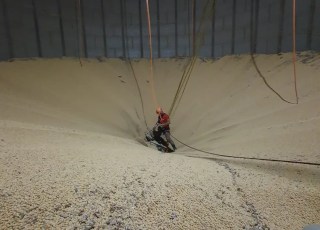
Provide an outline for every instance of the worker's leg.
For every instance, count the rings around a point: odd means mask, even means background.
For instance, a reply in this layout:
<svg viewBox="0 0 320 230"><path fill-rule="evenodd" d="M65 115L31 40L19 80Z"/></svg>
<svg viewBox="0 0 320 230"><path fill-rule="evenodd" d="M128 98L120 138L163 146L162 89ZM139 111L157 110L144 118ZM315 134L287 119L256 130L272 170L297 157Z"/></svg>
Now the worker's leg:
<svg viewBox="0 0 320 230"><path fill-rule="evenodd" d="M170 133L170 131L168 130L164 132L164 134L166 138L167 142L169 142L170 143L174 150L176 150L176 148L175 144L171 138Z"/></svg>
<svg viewBox="0 0 320 230"><path fill-rule="evenodd" d="M154 139L159 143L165 146L166 147L168 147L168 143L161 137L161 132L159 131L153 131Z"/></svg>

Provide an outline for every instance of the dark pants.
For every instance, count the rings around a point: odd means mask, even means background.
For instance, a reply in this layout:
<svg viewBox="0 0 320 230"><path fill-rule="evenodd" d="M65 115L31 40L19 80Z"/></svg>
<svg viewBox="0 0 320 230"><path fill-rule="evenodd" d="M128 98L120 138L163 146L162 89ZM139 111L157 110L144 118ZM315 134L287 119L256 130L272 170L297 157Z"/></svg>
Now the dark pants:
<svg viewBox="0 0 320 230"><path fill-rule="evenodd" d="M166 147L168 147L168 143L161 137L162 132L163 132L162 130L158 130L158 131L153 130L153 135L155 140L159 143L165 146Z"/></svg>
<svg viewBox="0 0 320 230"><path fill-rule="evenodd" d="M171 130L166 130L163 132L166 138L167 142L171 144L171 146L175 149L176 148L175 144L171 138L170 131Z"/></svg>
<svg viewBox="0 0 320 230"><path fill-rule="evenodd" d="M163 145L167 147L169 147L168 144L169 142L173 148L176 149L176 148L175 144L171 138L170 134L170 130L167 130L159 128L158 131L153 130L154 138L157 142L162 144ZM164 134L166 139L166 141L160 136L163 134Z"/></svg>

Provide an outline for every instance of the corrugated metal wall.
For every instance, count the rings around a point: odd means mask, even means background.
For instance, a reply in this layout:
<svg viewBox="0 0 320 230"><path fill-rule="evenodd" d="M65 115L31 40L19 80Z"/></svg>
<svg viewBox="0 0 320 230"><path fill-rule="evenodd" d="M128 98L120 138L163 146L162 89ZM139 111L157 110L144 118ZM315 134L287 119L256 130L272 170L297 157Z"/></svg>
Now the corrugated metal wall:
<svg viewBox="0 0 320 230"><path fill-rule="evenodd" d="M146 8L145 0L0 0L0 60L7 60L11 58L44 57L59 57L63 56L74 57L118 57L145 58L149 56ZM196 26L195 32L197 36L196 55L203 57L219 57L230 54L238 54L254 52L261 53L275 53L292 51L292 0L215 0L213 12L206 9L214 0L195 0L195 8L192 0L150 0L150 5L153 40L153 57L167 57L188 56L192 55L193 41L193 22ZM296 26L297 50L320 50L320 0L297 0ZM203 27L202 31L198 30Z"/></svg>

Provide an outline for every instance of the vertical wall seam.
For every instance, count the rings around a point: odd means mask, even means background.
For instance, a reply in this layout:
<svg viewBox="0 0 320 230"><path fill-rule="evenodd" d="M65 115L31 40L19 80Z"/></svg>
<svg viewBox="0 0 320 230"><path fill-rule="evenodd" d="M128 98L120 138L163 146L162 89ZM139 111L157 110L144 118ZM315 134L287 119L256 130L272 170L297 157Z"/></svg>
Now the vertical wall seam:
<svg viewBox="0 0 320 230"><path fill-rule="evenodd" d="M59 19L60 33L61 40L62 56L66 56L66 49L65 42L64 29L63 24L62 15L61 0L57 0L56 3L57 3Z"/></svg>
<svg viewBox="0 0 320 230"><path fill-rule="evenodd" d="M253 27L254 27L253 24L253 13L254 9L253 4L254 4L254 0L251 0L250 9L250 53L253 53L253 32L254 34Z"/></svg>
<svg viewBox="0 0 320 230"><path fill-rule="evenodd" d="M105 57L108 57L107 44L107 39L106 30L105 26L106 28L106 25L105 21L106 23L105 13L104 0L101 0L101 18L102 22L103 36L104 52Z"/></svg>
<svg viewBox="0 0 320 230"><path fill-rule="evenodd" d="M80 62L81 65L81 42L80 38L81 40L80 33L80 23L81 25L80 18L80 13L79 13L80 11L79 6L80 8L79 1L80 0L74 0L75 14L76 30L77 47L77 48L76 52L77 51Z"/></svg>
<svg viewBox="0 0 320 230"><path fill-rule="evenodd" d="M196 34L196 0L194 0L192 1L193 7L193 11L192 13L193 17L193 21L192 30L193 28L192 36L193 40L192 38L192 56L195 56L195 50L196 36L195 38Z"/></svg>
<svg viewBox="0 0 320 230"><path fill-rule="evenodd" d="M214 0L213 7L212 23L212 39L211 44L212 46L211 49L212 47L211 51L211 55L214 59L215 53L215 10L216 0Z"/></svg>
<svg viewBox="0 0 320 230"><path fill-rule="evenodd" d="M12 37L9 24L8 11L7 7L6 0L2 0L3 10L3 14L5 27L7 39L7 42L9 50L9 58L13 58L14 57L13 50Z"/></svg>
<svg viewBox="0 0 320 230"><path fill-rule="evenodd" d="M177 4L177 0L175 0L174 4L175 2L175 55L177 58L178 54L178 23L177 16L178 14L177 9L178 11L177 7L178 9Z"/></svg>
<svg viewBox="0 0 320 230"><path fill-rule="evenodd" d="M161 43L160 38L160 7L159 9L160 5L159 0L157 0L156 4L157 2L157 31L158 47L158 56L160 59L161 55L161 52L160 41Z"/></svg>
<svg viewBox="0 0 320 230"><path fill-rule="evenodd" d="M191 35L191 31L190 26L191 28L190 17L190 0L188 0L188 6L187 13L188 11L187 18L188 16L187 20L187 24L188 32L187 31L188 37L188 55L191 56L191 38L190 40Z"/></svg>
<svg viewBox="0 0 320 230"><path fill-rule="evenodd" d="M141 1L143 0L139 0L139 20L140 36L140 53L141 53L140 57L142 58L144 57L143 42L142 24L142 14L141 10L142 6Z"/></svg>
<svg viewBox="0 0 320 230"><path fill-rule="evenodd" d="M305 42L307 42L306 46L308 50L311 50L312 41L312 37L314 22L315 9L316 5L315 4L315 0L311 0L310 7L309 21L308 25L309 25L307 37L307 41Z"/></svg>
<svg viewBox="0 0 320 230"><path fill-rule="evenodd" d="M85 56L87 59L88 55L87 46L86 31L85 22L84 7L83 0L79 0L80 3L81 15L80 15L82 27L83 44Z"/></svg>
<svg viewBox="0 0 320 230"><path fill-rule="evenodd" d="M285 4L285 0L281 0L280 3L280 8L279 23L278 40L278 42L277 53L281 53L282 47L283 28L284 20Z"/></svg>
<svg viewBox="0 0 320 230"><path fill-rule="evenodd" d="M232 30L231 45L231 54L234 54L235 50L235 35L236 19L236 0L233 0L232 18Z"/></svg>
<svg viewBox="0 0 320 230"><path fill-rule="evenodd" d="M260 0L255 0L255 11L254 30L253 47L253 53L256 53L257 43L257 36L258 30L259 14L259 7L260 3L259 5Z"/></svg>
<svg viewBox="0 0 320 230"><path fill-rule="evenodd" d="M122 41L123 57L126 57L126 51L125 53L126 47L125 40L124 25L124 19L125 15L124 10L124 5L123 0L120 0L120 17L121 25Z"/></svg>
<svg viewBox="0 0 320 230"><path fill-rule="evenodd" d="M37 0L32 0L33 14L35 28L36 36L36 40L38 52L38 56L41 57L44 55L42 53L41 42L39 29L38 20L37 10L35 2Z"/></svg>

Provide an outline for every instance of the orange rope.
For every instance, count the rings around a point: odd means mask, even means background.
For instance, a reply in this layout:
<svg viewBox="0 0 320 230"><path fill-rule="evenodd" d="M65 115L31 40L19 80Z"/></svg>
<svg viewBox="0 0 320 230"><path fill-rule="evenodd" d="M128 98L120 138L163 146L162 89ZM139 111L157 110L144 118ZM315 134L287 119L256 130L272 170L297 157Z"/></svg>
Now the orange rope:
<svg viewBox="0 0 320 230"><path fill-rule="evenodd" d="M148 23L148 28L149 42L150 60L150 77L151 89L153 100L155 107L156 107L159 105L158 102L156 95L156 93L154 85L154 78L153 63L152 46L152 42L151 25L150 15L149 6L149 0L146 0L147 19Z"/></svg>
<svg viewBox="0 0 320 230"><path fill-rule="evenodd" d="M293 24L292 22L293 26L293 62L294 80L295 88L296 104L298 104L298 99L297 84L296 67L296 0L293 0L293 20L292 18Z"/></svg>

